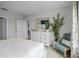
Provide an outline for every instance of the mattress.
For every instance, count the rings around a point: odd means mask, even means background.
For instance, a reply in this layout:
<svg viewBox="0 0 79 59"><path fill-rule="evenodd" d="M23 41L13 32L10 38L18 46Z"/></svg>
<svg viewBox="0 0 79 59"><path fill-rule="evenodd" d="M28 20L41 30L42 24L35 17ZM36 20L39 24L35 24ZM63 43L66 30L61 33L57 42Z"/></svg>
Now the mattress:
<svg viewBox="0 0 79 59"><path fill-rule="evenodd" d="M1 40L0 43L0 58L37 58L46 57L47 53L47 51L44 46L44 44L38 43L30 40L20 39L10 39L8 40Z"/></svg>

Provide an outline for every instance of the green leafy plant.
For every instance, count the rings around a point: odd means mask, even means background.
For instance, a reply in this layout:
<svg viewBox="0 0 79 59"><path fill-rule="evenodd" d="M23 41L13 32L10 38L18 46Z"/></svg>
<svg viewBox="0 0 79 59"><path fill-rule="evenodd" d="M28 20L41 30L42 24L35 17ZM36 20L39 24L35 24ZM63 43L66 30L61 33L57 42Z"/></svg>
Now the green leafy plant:
<svg viewBox="0 0 79 59"><path fill-rule="evenodd" d="M60 32L59 34L60 29L64 24L63 19L64 21L64 17L62 16L61 18L60 15L58 12L57 18L53 17L54 22L50 24L52 29L50 30L53 31L56 43L58 41L60 37L59 38Z"/></svg>

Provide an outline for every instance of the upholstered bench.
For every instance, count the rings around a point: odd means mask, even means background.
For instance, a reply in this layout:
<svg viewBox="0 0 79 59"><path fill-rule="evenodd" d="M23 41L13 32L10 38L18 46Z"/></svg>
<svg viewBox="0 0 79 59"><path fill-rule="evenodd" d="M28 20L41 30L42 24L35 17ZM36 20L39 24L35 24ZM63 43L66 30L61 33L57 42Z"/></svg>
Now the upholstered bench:
<svg viewBox="0 0 79 59"><path fill-rule="evenodd" d="M70 55L70 48L61 43L57 43L55 46L56 50L59 50L64 56L65 57L69 57Z"/></svg>
<svg viewBox="0 0 79 59"><path fill-rule="evenodd" d="M56 44L55 45L56 50L60 51L64 56L65 57L70 57L71 53L71 49L70 51L71 47L71 33L64 33L63 36L64 37L60 40L61 41Z"/></svg>

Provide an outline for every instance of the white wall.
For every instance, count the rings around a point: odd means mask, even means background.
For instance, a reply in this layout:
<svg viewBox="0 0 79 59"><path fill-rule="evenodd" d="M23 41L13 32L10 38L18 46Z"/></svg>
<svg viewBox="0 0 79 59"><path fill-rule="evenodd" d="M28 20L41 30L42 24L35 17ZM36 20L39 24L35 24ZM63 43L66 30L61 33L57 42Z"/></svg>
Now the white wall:
<svg viewBox="0 0 79 59"><path fill-rule="evenodd" d="M78 32L79 30L79 1L78 3ZM79 31L78 33L78 39L79 37Z"/></svg>
<svg viewBox="0 0 79 59"><path fill-rule="evenodd" d="M25 18L21 15L13 13L7 12L0 10L0 16L5 17L7 20L7 38L15 38L17 36L16 32L15 28L16 30L16 20L21 20L26 19L24 20L29 20L30 24L30 30L33 29L35 29L35 19L37 18L41 18L50 17L50 23L52 20L53 22L52 17L56 17L56 16L59 11L60 15L64 16L65 20L64 19L65 24L62 28L60 32L61 32L61 34L65 32L71 32L72 28L72 11L71 7L63 7L65 8L60 8L56 9L43 13L37 14L30 16L29 16ZM27 34L26 37L28 36ZM27 30L26 29L26 31L27 31Z"/></svg>
<svg viewBox="0 0 79 59"><path fill-rule="evenodd" d="M6 18L7 22L6 24L7 26L7 38L16 38L17 34L16 33L16 20L24 20L23 16L18 14L13 13L6 11L0 10L0 17L2 17Z"/></svg>
<svg viewBox="0 0 79 59"><path fill-rule="evenodd" d="M60 34L67 32L71 32L72 30L72 9L70 5L69 7L67 7L55 9L54 10L43 13L38 14L30 16L27 18L26 19L30 21L30 30L33 29L35 29L35 19L37 18L41 18L50 17L50 22L54 21L52 20L54 16L55 18L58 13L59 12L62 17L63 15L65 19L64 20L65 24L62 28L60 32L62 33Z"/></svg>
<svg viewBox="0 0 79 59"><path fill-rule="evenodd" d="M79 31L79 1L78 3L78 29ZM79 33L79 32L78 32L78 33Z"/></svg>

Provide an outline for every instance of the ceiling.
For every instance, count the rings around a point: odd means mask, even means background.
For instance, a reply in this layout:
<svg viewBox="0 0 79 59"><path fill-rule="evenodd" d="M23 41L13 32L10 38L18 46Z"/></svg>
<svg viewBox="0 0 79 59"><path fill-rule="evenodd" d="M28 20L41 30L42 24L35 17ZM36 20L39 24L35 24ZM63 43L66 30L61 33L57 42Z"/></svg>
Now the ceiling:
<svg viewBox="0 0 79 59"><path fill-rule="evenodd" d="M0 7L3 8L9 9L7 10L9 11L16 12L17 13L25 15L31 15L43 12L47 12L46 11L58 8L66 7L71 5L71 2L69 1L1 1L0 3Z"/></svg>

